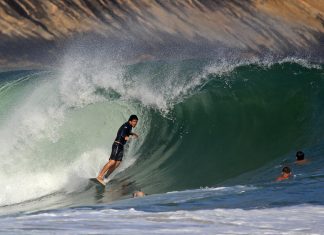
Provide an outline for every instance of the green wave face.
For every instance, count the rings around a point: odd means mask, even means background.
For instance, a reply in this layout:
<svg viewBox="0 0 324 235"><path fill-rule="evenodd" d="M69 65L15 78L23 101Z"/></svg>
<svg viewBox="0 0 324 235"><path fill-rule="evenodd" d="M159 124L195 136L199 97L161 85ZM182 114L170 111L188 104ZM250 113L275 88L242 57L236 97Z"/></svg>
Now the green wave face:
<svg viewBox="0 0 324 235"><path fill-rule="evenodd" d="M324 77L322 69L308 68L295 63L287 63L274 64L268 67L256 65L243 65L226 74L219 75L214 73L207 74L205 83L195 90L191 96L174 105L169 115L170 120L162 117L159 113L152 111L152 121L147 138L141 149L141 155L137 164L126 174L132 174L139 186L149 191L157 192L211 186L249 171L256 169L296 151L323 142Z"/></svg>
<svg viewBox="0 0 324 235"><path fill-rule="evenodd" d="M119 127L133 113L140 117L139 124L134 131L140 134L140 138L129 142L123 163L118 172L113 177L116 185L131 185L135 188L140 188L149 193L156 193L215 185L271 163L276 159L283 158L297 150L323 143L324 76L322 66L305 64L294 60L267 64L259 62L220 65L207 60L188 60L172 62L152 62L127 66L117 70L70 66L70 70L57 72L24 71L0 72L0 132L1 142L0 187L4 188L11 182L24 182L20 188L6 188L0 205L7 205L33 199L56 192L78 192L83 190L88 178L95 176L109 157L112 142Z"/></svg>

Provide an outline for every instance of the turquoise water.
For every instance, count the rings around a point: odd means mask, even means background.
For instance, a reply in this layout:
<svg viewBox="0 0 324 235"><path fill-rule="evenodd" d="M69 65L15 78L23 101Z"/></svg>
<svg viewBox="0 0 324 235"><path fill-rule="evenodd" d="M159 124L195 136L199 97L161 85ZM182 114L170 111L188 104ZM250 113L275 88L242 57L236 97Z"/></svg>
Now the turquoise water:
<svg viewBox="0 0 324 235"><path fill-rule="evenodd" d="M32 228L31 232L43 233L36 225L36 219L46 231L56 231L56 225L48 220L49 215L64 219L64 214L71 220L84 218L85 227L70 224L67 219L61 226L62 231L68 233L75 229L81 233L90 233L93 219L92 212L108 220L115 213L121 216L117 221L136 234L141 230L131 225L127 218L143 226L142 233L147 234L154 228L162 234L165 228L163 223L164 219L175 222L174 227L181 227L182 222L188 224L188 229L181 232L213 234L217 230L203 224L210 223L226 229L228 214L232 210L238 210L237 219L249 224L250 214L263 214L280 208L287 215L292 216L294 210L304 214L307 209L318 215L317 223L323 221L320 211L323 206L323 189L324 97L324 72L322 65L295 58L288 58L283 60L230 62L207 60L159 61L124 66L95 64L72 63L56 71L13 71L0 73L0 150L1 226L4 233L12 231L8 221L17 227L16 233ZM133 112L139 116L139 123L134 131L140 134L140 138L129 142L123 163L111 179L105 192L99 192L88 184L88 178L95 176L108 158L112 142L119 127ZM293 176L290 180L279 183L274 182L285 164L293 169ZM320 225L310 227L306 220L303 224L297 216L290 224L298 222L303 229L292 234L322 231ZM302 167L294 164L294 155L297 150L303 150L310 162ZM266 220L270 233L281 233L275 229L285 228L276 226L276 214ZM130 199L130 194L139 188L150 195L141 199ZM262 232L262 225L254 227L250 225L244 231L251 234ZM113 229L107 225L98 225L103 231ZM239 234L240 226L233 226L233 234ZM183 221L173 221L171 217L180 218L185 213ZM204 210L207 214L194 222ZM150 217L156 217L155 224L150 223ZM136 219L137 212L146 219ZM225 217L216 217L223 213ZM20 222L14 222L18 217Z"/></svg>

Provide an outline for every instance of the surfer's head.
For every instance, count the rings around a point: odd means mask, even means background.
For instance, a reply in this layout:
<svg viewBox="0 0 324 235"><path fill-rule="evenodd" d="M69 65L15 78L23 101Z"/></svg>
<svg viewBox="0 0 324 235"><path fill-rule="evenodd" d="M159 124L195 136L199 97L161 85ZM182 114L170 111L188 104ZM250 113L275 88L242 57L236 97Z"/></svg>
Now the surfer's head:
<svg viewBox="0 0 324 235"><path fill-rule="evenodd" d="M297 161L301 161L304 160L304 153L301 151L297 151L296 156Z"/></svg>
<svg viewBox="0 0 324 235"><path fill-rule="evenodd" d="M133 128L137 125L138 119L139 118L135 115L132 115L130 116L128 121Z"/></svg>

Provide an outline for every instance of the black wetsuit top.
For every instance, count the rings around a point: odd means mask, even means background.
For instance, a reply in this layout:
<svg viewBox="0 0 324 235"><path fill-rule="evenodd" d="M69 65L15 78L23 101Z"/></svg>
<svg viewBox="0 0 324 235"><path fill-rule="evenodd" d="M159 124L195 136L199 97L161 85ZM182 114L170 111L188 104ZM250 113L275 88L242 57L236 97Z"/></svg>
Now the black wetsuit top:
<svg viewBox="0 0 324 235"><path fill-rule="evenodd" d="M117 135L115 141L121 144L121 145L125 145L126 143L125 137L128 136L132 135L134 133L130 132L132 131L132 126L128 123L130 122L127 122L123 124L119 129L117 133Z"/></svg>

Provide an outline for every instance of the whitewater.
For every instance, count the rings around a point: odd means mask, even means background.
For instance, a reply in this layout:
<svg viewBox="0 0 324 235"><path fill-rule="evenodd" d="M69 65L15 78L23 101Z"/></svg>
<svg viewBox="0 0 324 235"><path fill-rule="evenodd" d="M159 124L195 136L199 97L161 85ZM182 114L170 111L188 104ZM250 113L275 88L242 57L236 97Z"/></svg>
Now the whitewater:
<svg viewBox="0 0 324 235"><path fill-rule="evenodd" d="M228 60L222 59L163 60L124 65L96 58L72 56L64 59L60 68L44 70L13 70L0 72L0 232L4 234L104 234L285 234L323 234L324 228L323 156L324 152L324 71L321 63L298 57ZM87 180L95 176L108 159L117 130L132 114L136 114L140 119L135 131L141 138L129 140L121 167L112 175L105 191L98 192ZM293 173L292 178L283 182L274 182L284 166L291 166ZM304 165L295 165L295 153L302 149L310 163ZM132 193L140 188L149 195L143 198L131 198Z"/></svg>

